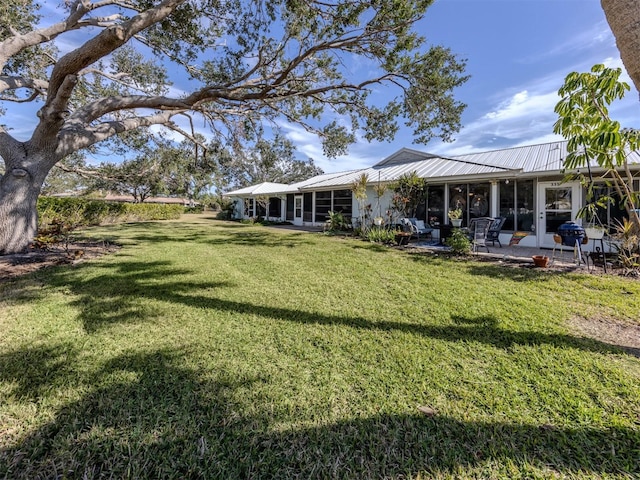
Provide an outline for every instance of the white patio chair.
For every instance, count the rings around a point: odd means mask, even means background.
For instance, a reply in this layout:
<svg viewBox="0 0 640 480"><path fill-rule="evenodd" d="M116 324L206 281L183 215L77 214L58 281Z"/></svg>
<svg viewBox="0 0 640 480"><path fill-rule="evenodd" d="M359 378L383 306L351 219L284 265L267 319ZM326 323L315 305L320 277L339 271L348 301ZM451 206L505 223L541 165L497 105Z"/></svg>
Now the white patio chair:
<svg viewBox="0 0 640 480"><path fill-rule="evenodd" d="M469 227L469 239L471 240L473 253L477 253L479 247L484 247L489 253L487 242L489 235L489 230L493 223L493 218L485 217L471 219Z"/></svg>

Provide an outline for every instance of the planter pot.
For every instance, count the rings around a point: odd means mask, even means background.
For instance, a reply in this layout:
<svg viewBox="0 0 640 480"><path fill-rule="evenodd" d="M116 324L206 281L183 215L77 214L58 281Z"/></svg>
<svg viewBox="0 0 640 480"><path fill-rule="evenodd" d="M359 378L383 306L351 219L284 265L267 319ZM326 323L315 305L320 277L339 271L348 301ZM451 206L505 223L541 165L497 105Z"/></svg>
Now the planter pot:
<svg viewBox="0 0 640 480"><path fill-rule="evenodd" d="M395 236L395 240L398 246L399 245L406 245L410 242L409 241L411 235L408 233L397 233Z"/></svg>
<svg viewBox="0 0 640 480"><path fill-rule="evenodd" d="M535 266L541 268L545 268L547 267L549 262L549 258L548 256L540 255L533 255L532 258Z"/></svg>
<svg viewBox="0 0 640 480"><path fill-rule="evenodd" d="M586 235L589 239L594 239L599 240L603 238L606 231L602 228L590 227L584 227Z"/></svg>
<svg viewBox="0 0 640 480"><path fill-rule="evenodd" d="M452 226L457 228L461 227L462 223L462 219L450 219Z"/></svg>

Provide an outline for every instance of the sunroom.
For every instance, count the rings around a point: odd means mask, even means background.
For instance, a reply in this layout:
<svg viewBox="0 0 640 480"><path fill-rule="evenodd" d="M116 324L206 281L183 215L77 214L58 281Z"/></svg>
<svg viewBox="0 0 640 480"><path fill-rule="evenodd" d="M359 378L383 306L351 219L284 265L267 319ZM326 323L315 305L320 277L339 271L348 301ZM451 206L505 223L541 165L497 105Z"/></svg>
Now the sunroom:
<svg viewBox="0 0 640 480"><path fill-rule="evenodd" d="M567 154L565 141L447 157L404 148L369 168L317 176L293 185L281 185L271 190L268 216L264 206L260 208L255 189L249 195L246 189L229 192L229 196L237 198L242 206L237 212L240 219L259 215L290 222L297 225L322 226L329 211L339 211L355 220L365 216L384 216L391 207L393 191L388 188L383 194L381 186L391 186L404 174L415 173L427 181L427 194L416 210L416 217L428 223L437 231L449 228L447 213L450 209L461 208L464 227L476 217L506 217L500 239L507 242L515 231L528 234L520 241L523 246L554 247L553 235L564 221L581 221L577 213L585 204L585 191L579 181L567 181L562 160ZM605 225L625 215L618 205L611 205L598 211L598 217ZM598 186L598 194L615 194L600 177L605 173L594 164L590 171ZM361 181L364 174L367 180L366 199L356 199L352 189L354 182ZM634 151L630 157L633 172L640 177L640 155Z"/></svg>

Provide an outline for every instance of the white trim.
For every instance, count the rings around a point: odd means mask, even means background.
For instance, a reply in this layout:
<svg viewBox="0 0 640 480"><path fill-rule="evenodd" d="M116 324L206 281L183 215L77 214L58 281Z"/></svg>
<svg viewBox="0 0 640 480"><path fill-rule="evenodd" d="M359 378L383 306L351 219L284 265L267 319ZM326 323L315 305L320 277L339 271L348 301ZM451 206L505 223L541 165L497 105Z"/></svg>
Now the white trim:
<svg viewBox="0 0 640 480"><path fill-rule="evenodd" d="M547 218L547 212L560 212L560 213L569 211L570 217L570 221L576 221L576 223L581 224L581 220L576 218L583 201L582 196L582 189L579 182L568 182L562 183L561 181L551 182L538 182L536 190L538 195L535 214L537 218L536 222L537 246L541 248L553 248L555 243L553 239L554 232L546 232ZM571 188L570 209L557 206L559 208L546 208L546 191L549 189L567 189Z"/></svg>

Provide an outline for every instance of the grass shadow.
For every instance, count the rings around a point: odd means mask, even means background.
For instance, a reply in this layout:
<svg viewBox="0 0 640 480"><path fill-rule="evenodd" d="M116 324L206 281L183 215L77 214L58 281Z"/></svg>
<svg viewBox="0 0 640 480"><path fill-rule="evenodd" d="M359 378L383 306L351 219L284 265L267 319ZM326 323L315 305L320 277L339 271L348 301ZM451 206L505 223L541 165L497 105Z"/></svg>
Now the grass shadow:
<svg viewBox="0 0 640 480"><path fill-rule="evenodd" d="M384 312L379 319L315 313L297 309L262 305L222 299L215 295L216 289L234 286L228 282L201 282L169 279L176 276L183 277L191 272L174 266L168 262L121 262L94 266L101 271L100 275L85 279L75 270L59 269L49 277L52 285L64 286L73 293L72 305L77 308L85 331L92 333L115 324L147 322L155 320L153 302L143 308L139 299L149 299L197 308L261 316L265 318L317 325L338 325L365 330L398 331L451 342L474 341L502 349L510 349L516 345L540 345L547 344L596 352L620 353L620 349L595 340L564 334L533 331L517 331L500 328L498 318L479 317L475 318L452 317L452 325L443 324L411 323L386 319Z"/></svg>
<svg viewBox="0 0 640 480"><path fill-rule="evenodd" d="M194 225L180 225L180 229L175 234L167 233L171 231L166 224L157 223L155 224L143 224L137 227L144 229L144 233L129 236L133 241L159 243L170 242L191 243L210 245L271 246L275 247L282 246L294 246L312 243L303 231L295 232L270 230L265 227L256 227L235 223L215 223L216 230L225 232L213 236L202 224Z"/></svg>
<svg viewBox="0 0 640 480"><path fill-rule="evenodd" d="M75 366L78 356L78 348L69 343L61 343L54 345L38 345L1 353L0 358L0 381L14 385L11 389L11 395L34 401L52 389L63 384L76 374Z"/></svg>
<svg viewBox="0 0 640 480"><path fill-rule="evenodd" d="M419 264L430 265L437 264L441 265L446 261L461 263L465 263L465 269L470 275L479 276L495 279L505 279L516 282L544 281L548 281L557 276L563 276L577 274L572 270L547 270L538 268L534 268L532 264L528 264L515 261L504 261L493 259L478 258L471 256L457 256L445 253L435 253L411 252L409 254L411 259Z"/></svg>
<svg viewBox="0 0 640 480"><path fill-rule="evenodd" d="M592 339L576 337L568 334L546 333L535 331L516 331L500 328L498 319L491 317L468 318L456 316L452 317L453 325L439 325L419 324L385 320L375 321L360 317L350 317L335 315L327 315L284 308L256 305L245 302L238 302L176 293L170 297L172 301L191 306L202 307L231 312L247 313L273 319L316 325L343 325L347 327L366 330L397 331L452 342L464 342L475 341L498 348L508 350L518 345L551 345L601 353L622 353L622 349Z"/></svg>
<svg viewBox="0 0 640 480"><path fill-rule="evenodd" d="M437 413L427 416L410 407L406 412L365 415L354 411L337 421L323 421L327 412L300 411L295 419L270 401L242 409L242 396L257 382L268 382L267 377L231 378L214 366L205 371L185 367L182 362L191 352L180 350L158 350L141 353L125 353L103 363L91 378L71 378L67 381L83 382L82 395L57 408L46 421L24 432L7 434L0 443L0 477L16 479L49 478L361 478L401 478L418 476L481 477L489 471L502 473L505 478L517 473L589 478L604 476L634 477L640 473L637 455L640 433L637 428L516 424L505 421L468 421ZM11 377L29 376L32 372L22 363L12 371ZM29 358L45 352L25 350L14 352L15 358Z"/></svg>
<svg viewBox="0 0 640 480"><path fill-rule="evenodd" d="M115 264L100 264L89 267L101 273L84 279L80 273L89 266L83 265L72 270L66 269L53 270L47 279L52 286L64 286L74 295L69 301L70 305L76 307L79 313L78 317L87 333L94 333L115 324L150 322L155 320L156 316L152 306L139 301L148 298L163 301L169 301L180 293L221 288L232 286L229 282L166 281L173 277L185 277L192 273L190 270L176 267L169 261L141 262L121 261Z"/></svg>
<svg viewBox="0 0 640 480"><path fill-rule="evenodd" d="M202 244L215 246L216 245L231 245L255 247L259 246L264 247L287 247L291 248L303 245L313 243L303 232L299 233L286 233L275 234L272 232L249 231L247 232L239 232L222 237L212 238L210 237L205 239L200 238L195 241Z"/></svg>

